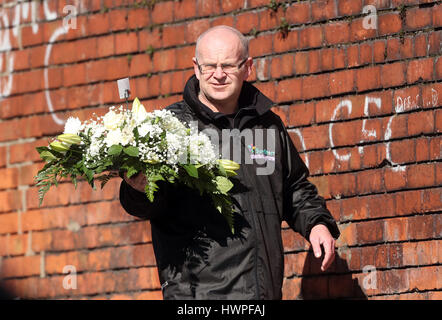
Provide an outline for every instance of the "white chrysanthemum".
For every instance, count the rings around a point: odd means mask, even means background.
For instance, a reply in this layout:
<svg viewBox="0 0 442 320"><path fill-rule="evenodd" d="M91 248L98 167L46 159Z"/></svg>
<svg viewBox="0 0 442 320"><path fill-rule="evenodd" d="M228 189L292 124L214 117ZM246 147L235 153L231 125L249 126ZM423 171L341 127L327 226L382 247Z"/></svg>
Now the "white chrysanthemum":
<svg viewBox="0 0 442 320"><path fill-rule="evenodd" d="M191 163L199 163L211 166L214 165L217 160L217 157L212 144L209 137L203 133L199 132L198 134L195 134L189 137L189 145L190 159Z"/></svg>
<svg viewBox="0 0 442 320"><path fill-rule="evenodd" d="M82 124L79 118L73 117L69 117L65 124L64 131L65 134L78 134L82 128Z"/></svg>
<svg viewBox="0 0 442 320"><path fill-rule="evenodd" d="M134 135L131 127L125 127L121 132L121 144L124 146L131 144L134 140Z"/></svg>
<svg viewBox="0 0 442 320"><path fill-rule="evenodd" d="M123 124L124 118L122 114L114 112L115 111L111 110L105 114L103 118L103 124L106 129L110 130L114 130L118 128Z"/></svg>
<svg viewBox="0 0 442 320"><path fill-rule="evenodd" d="M170 132L166 132L167 154L167 163L171 164L182 163L187 163L187 137L183 135L177 134Z"/></svg>
<svg viewBox="0 0 442 320"><path fill-rule="evenodd" d="M99 155L100 151L101 144L100 144L98 140L93 140L90 146L89 147L88 153L90 157L95 157Z"/></svg>
<svg viewBox="0 0 442 320"><path fill-rule="evenodd" d="M107 134L105 141L106 146L108 147L122 143L122 133L120 129L115 129L117 130L110 130Z"/></svg>
<svg viewBox="0 0 442 320"><path fill-rule="evenodd" d="M162 134L163 130L160 125L156 124L152 124L148 122L144 123L138 127L138 131L141 137L145 137L148 133L150 137L158 137Z"/></svg>

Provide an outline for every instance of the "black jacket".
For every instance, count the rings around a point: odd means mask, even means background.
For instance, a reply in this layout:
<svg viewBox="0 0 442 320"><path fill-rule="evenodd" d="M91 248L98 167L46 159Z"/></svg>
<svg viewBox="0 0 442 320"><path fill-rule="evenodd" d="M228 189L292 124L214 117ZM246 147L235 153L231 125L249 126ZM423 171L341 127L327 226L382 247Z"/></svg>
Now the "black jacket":
<svg viewBox="0 0 442 320"><path fill-rule="evenodd" d="M133 189L123 180L120 190L120 202L129 214L151 220L152 238L164 299L281 299L284 263L281 233L281 222L285 219L291 228L308 239L311 228L318 223L325 224L335 239L339 237L339 230L332 216L326 208L324 199L318 195L316 187L307 180L309 172L295 148L281 119L269 109L274 104L252 85L245 81L239 100L239 111L231 122L224 114L213 112L198 100L199 83L194 75L187 83L184 92L184 100L167 107L182 120L188 122L197 120L200 130L210 128L218 131L231 128L232 121L239 133L249 129L253 132L276 129L275 145L262 138L263 144L255 148L239 135L232 134L232 140L240 143L243 160L237 176L232 179L234 186L231 191L235 208L235 234L231 235L226 221L213 206L210 199L184 187L162 184L153 203L149 202L144 194ZM271 174L257 175L257 168L267 166L262 161L274 161L274 169ZM250 160L255 156L267 158Z"/></svg>

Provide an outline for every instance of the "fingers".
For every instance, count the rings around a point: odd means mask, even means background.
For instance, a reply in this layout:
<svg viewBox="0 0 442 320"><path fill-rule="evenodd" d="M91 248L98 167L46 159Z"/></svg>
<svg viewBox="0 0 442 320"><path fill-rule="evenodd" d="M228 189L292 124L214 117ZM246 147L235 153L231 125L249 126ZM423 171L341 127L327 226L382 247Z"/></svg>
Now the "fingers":
<svg viewBox="0 0 442 320"><path fill-rule="evenodd" d="M332 239L327 239L323 244L324 249L325 253L323 261L321 266L321 270L324 271L330 266L334 259L335 255L335 249L334 240Z"/></svg>
<svg viewBox="0 0 442 320"><path fill-rule="evenodd" d="M322 254L321 246L318 238L314 237L316 238L312 238L311 241L313 251L316 258L320 258Z"/></svg>

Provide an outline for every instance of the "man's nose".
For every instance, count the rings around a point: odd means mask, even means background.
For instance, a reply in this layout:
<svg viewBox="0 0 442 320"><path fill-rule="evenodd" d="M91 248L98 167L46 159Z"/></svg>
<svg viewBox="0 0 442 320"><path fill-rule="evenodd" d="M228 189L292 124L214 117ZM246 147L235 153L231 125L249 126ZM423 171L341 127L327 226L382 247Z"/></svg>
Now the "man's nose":
<svg viewBox="0 0 442 320"><path fill-rule="evenodd" d="M214 73L214 77L217 78L223 78L225 76L225 72L223 70L221 65L217 65Z"/></svg>

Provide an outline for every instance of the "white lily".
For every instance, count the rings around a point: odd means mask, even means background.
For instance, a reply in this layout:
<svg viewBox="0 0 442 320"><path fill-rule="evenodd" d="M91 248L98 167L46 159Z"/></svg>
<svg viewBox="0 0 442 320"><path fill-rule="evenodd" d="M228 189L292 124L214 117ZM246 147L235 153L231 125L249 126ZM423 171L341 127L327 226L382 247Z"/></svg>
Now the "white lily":
<svg viewBox="0 0 442 320"><path fill-rule="evenodd" d="M144 107L140 102L138 98L135 98L133 102L132 109L132 115L135 120L137 124L139 124L145 120L147 118L148 114Z"/></svg>

